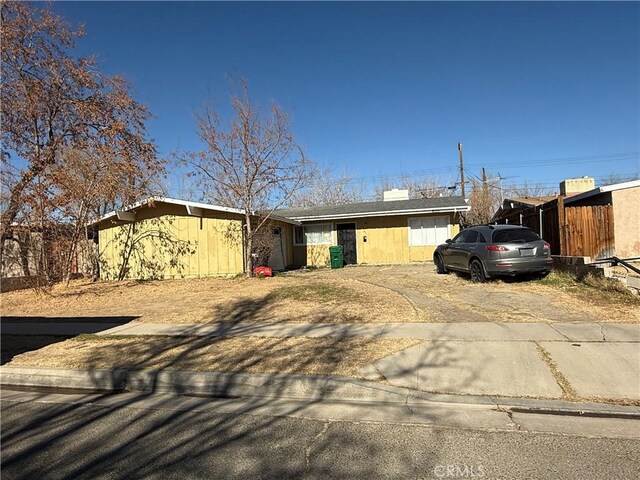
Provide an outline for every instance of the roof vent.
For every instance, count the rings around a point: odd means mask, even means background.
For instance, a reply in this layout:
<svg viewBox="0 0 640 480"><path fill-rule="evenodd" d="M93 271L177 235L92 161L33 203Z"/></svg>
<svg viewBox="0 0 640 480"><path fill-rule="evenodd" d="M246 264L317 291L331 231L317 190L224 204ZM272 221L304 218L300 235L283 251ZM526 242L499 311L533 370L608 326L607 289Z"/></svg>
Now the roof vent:
<svg viewBox="0 0 640 480"><path fill-rule="evenodd" d="M409 192L406 188L402 190L393 188L395 189L384 191L383 196L384 201L409 200Z"/></svg>

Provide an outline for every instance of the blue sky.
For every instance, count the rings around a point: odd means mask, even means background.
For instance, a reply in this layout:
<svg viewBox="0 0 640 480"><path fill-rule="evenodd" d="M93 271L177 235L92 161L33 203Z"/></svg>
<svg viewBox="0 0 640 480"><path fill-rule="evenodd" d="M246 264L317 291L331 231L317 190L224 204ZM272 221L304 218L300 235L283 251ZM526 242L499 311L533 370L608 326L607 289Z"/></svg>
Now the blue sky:
<svg viewBox="0 0 640 480"><path fill-rule="evenodd" d="M53 8L74 23L83 22L88 35L78 43L81 53L96 53L102 69L112 74L123 74L132 84L134 96L149 107L154 116L148 128L162 155L176 149L200 149L193 115L208 98L223 112L227 112L231 77L245 76L253 98L265 104L273 99L292 114L295 135L313 161L370 182L375 178L401 172L434 174L449 182L457 179L458 156L456 143L462 141L469 172L480 176L480 166L508 178L506 183L542 183L552 187L565 177L589 175L599 178L615 173L629 175L640 173L640 4L636 2L611 3L573 2L508 3L460 2L426 3L365 3L57 2ZM174 172L171 194L180 194L180 172Z"/></svg>

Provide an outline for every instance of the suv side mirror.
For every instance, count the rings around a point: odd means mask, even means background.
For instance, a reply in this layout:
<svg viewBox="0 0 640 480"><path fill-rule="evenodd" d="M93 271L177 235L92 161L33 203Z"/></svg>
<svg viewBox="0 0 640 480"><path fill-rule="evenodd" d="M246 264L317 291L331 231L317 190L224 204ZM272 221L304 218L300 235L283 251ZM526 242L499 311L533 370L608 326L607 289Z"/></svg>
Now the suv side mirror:
<svg viewBox="0 0 640 480"><path fill-rule="evenodd" d="M444 242L447 244L453 243L452 242L452 240L450 239L448 239Z"/></svg>

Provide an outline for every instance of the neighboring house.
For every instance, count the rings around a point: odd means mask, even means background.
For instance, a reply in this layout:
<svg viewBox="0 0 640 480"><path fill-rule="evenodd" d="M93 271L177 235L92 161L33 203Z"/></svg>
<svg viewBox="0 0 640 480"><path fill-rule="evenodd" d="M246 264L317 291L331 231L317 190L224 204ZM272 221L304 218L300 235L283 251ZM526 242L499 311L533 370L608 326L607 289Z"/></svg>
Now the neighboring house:
<svg viewBox="0 0 640 480"><path fill-rule="evenodd" d="M1 258L0 272L1 282L0 291L6 291L23 286L29 286L46 283L45 279L56 280L63 278L66 272L76 276L91 272L93 254L96 250L93 238L79 239L72 258L70 264L66 264L69 250L73 235L73 228L68 224L57 222L42 226L24 223L12 225L4 242Z"/></svg>
<svg viewBox="0 0 640 480"><path fill-rule="evenodd" d="M458 233L461 213L471 209L462 197L448 197L417 199L407 199L408 193L405 189L385 192L386 201L382 201L279 210L277 214L300 222L301 226L291 226L293 233L293 266L325 266L329 264L329 246L342 245L346 264L395 264L430 261L437 246Z"/></svg>
<svg viewBox="0 0 640 480"><path fill-rule="evenodd" d="M492 222L522 224L532 229L550 243L552 255L575 256L588 256L594 260L615 256L622 258L640 257L640 180L595 188L592 177L582 177L574 179L568 179L560 183L560 195L553 197L518 199L506 199L494 216Z"/></svg>
<svg viewBox="0 0 640 480"><path fill-rule="evenodd" d="M621 258L640 257L640 180L626 182L597 188L564 199L565 210L576 210L576 214L589 211L596 207L607 207L606 210L610 211L612 217L610 221L613 225L613 242L611 254ZM578 212L579 207L588 207L582 208L582 212Z"/></svg>
<svg viewBox="0 0 640 480"><path fill-rule="evenodd" d="M188 278L214 276L230 276L242 273L244 269L242 236L244 216L243 210L161 197L153 197L105 215L91 224L98 230L99 240L101 279L141 278ZM295 221L274 217L265 232L268 237L266 241L270 246L269 264L278 270L292 266L291 238L286 227Z"/></svg>

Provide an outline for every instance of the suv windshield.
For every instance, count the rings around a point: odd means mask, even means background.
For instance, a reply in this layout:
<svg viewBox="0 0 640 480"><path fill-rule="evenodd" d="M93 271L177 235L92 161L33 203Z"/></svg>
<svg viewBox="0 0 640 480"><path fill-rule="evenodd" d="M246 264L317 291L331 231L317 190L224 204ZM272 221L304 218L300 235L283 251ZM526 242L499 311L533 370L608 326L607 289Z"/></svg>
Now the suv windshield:
<svg viewBox="0 0 640 480"><path fill-rule="evenodd" d="M527 229L507 229L505 230L498 230L493 233L493 243L523 243L537 241L542 240L536 233L531 230Z"/></svg>

